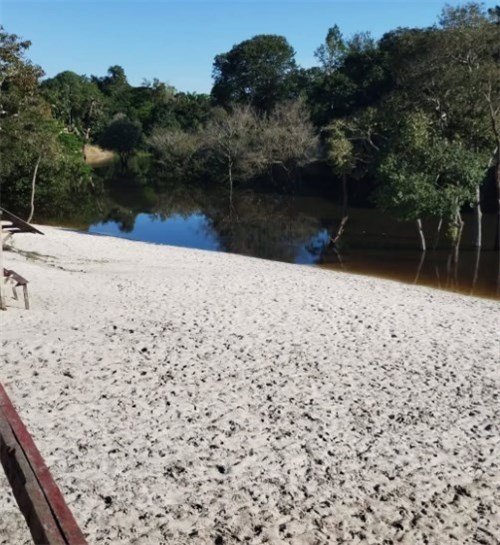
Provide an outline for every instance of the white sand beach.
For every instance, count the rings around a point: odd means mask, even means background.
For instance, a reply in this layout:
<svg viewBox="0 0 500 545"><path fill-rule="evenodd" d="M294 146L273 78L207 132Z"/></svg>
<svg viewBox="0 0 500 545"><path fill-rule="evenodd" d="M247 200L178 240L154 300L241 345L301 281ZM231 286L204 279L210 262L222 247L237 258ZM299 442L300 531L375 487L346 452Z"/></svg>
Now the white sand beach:
<svg viewBox="0 0 500 545"><path fill-rule="evenodd" d="M5 252L5 265L30 280L30 312L7 292L8 311L1 313L1 380L31 433L90 544L182 545L229 544L311 545L316 544L499 544L500 532L500 305L496 302L370 278L231 255L153 245L41 227L46 236L15 235L15 252ZM5 477L0 475L0 544L30 544L24 522L11 498Z"/></svg>

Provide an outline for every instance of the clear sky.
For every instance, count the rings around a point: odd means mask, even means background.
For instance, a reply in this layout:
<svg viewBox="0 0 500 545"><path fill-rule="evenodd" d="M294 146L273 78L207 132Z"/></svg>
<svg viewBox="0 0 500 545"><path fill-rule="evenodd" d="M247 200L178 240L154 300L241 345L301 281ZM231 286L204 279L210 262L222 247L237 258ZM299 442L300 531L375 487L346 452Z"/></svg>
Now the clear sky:
<svg viewBox="0 0 500 545"><path fill-rule="evenodd" d="M279 34L285 36L296 51L296 60L303 68L315 65L314 51L324 40L329 27L337 24L347 37L358 31L369 31L377 38L387 31L402 26L420 27L435 24L445 1L438 0L161 0L0 0L0 22L9 33L14 33L33 42L27 56L43 68L49 78L64 70L72 70L80 74L103 76L111 65L122 65L132 85L138 85L145 79L159 78L182 91L210 92L212 83L211 74L214 55L228 51L234 45L257 34ZM499 0L484 2L487 7L495 5Z"/></svg>

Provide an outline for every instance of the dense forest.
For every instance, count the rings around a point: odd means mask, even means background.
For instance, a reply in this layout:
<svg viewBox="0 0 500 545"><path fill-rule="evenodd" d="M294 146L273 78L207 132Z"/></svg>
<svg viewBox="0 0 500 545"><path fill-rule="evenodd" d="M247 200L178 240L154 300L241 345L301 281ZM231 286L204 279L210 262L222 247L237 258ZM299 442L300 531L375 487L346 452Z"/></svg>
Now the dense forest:
<svg viewBox="0 0 500 545"><path fill-rule="evenodd" d="M43 69L28 60L30 42L0 27L0 169L2 206L30 220L35 215L73 214L94 203L101 182L85 162L85 144L92 143L116 152L119 169L125 176L134 155L149 156L157 176L193 183L224 184L232 203L233 187L246 185L266 190L289 192L308 189L335 195L340 200L346 225L350 203L374 206L404 220L415 221L423 250L427 244L421 220L432 217L457 249L460 243L464 211L472 209L476 228L474 246L481 247L481 218L483 209L500 214L500 6L486 11L481 4L473 3L458 7L444 7L437 25L427 28L397 28L376 40L365 32L346 38L337 26L331 27L315 52L317 66L305 69L296 64L294 49L282 35L258 35L233 46L230 50L215 57L213 65L213 86L210 95L181 92L157 79L132 87L122 67L112 65L105 76L88 76L66 71L45 80ZM496 223L495 248L500 246L500 220Z"/></svg>

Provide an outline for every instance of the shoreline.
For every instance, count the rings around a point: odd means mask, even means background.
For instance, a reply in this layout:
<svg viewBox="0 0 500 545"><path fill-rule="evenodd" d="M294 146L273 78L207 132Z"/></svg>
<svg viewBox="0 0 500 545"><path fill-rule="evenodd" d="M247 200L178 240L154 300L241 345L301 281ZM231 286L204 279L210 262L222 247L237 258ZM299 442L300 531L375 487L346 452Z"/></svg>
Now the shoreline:
<svg viewBox="0 0 500 545"><path fill-rule="evenodd" d="M5 263L29 280L31 312L8 296L9 311L2 313L2 358L0 378L27 425L89 542L153 544L164 542L197 544L246 542L251 544L380 543L385 539L407 543L445 543L454 539L467 544L499 533L500 473L497 437L500 408L497 400L499 347L498 302L395 281L216 252L189 249L40 226L45 236L18 235L13 242L25 255L6 251ZM21 522L4 495L0 507L0 543L23 543Z"/></svg>
<svg viewBox="0 0 500 545"><path fill-rule="evenodd" d="M73 232L84 235L115 238L140 243L164 247L172 247L191 250L205 251L233 255L237 255L251 259L257 259L274 263L284 263L300 267L309 267L316 268L338 274L346 274L350 275L376 279L383 281L394 282L408 286L421 287L451 294L493 301L500 302L500 295L491 295L481 291L474 293L469 293L464 289L440 287L433 284L428 281L418 283L382 273L370 272L365 272L354 270L344 270L332 267L327 264L313 263L309 264L301 263L295 263L270 259L211 249L193 248L184 246L130 238L126 236L118 236L114 234L95 232L91 233L75 227L69 227L57 225L47 225L46 227ZM42 228L46 226L42 225L38 226Z"/></svg>

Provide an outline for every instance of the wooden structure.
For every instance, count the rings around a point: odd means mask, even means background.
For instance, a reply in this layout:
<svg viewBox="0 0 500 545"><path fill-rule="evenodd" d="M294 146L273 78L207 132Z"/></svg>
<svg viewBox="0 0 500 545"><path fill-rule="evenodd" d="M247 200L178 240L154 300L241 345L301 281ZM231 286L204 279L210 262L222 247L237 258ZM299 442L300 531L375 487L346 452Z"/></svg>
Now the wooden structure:
<svg viewBox="0 0 500 545"><path fill-rule="evenodd" d="M12 270L8 270L4 268L3 271L3 275L5 279L6 284L9 280L15 284L12 287L13 295L17 301L18 297L16 290L17 287L22 287L23 291L25 306L26 310L29 310L29 299L27 286L28 282L27 280Z"/></svg>
<svg viewBox="0 0 500 545"><path fill-rule="evenodd" d="M40 545L88 545L72 514L63 498L31 436L19 416L2 385L0 383L0 459L20 509L25 518L35 544Z"/></svg>
<svg viewBox="0 0 500 545"><path fill-rule="evenodd" d="M18 233L30 233L43 234L43 233L30 224L13 214L9 212L4 208L0 207L0 217L2 225L2 234L7 232L7 236L4 236L4 241L13 234Z"/></svg>
<svg viewBox="0 0 500 545"><path fill-rule="evenodd" d="M15 298L17 298L16 287L22 286L24 292L26 309L29 309L29 302L27 293L27 280L22 277L13 271L8 271L10 275L5 275L5 271L3 267L3 245L14 233L28 233L43 234L43 233L25 221L4 209L0 207L0 271L4 270L4 275L9 279L17 281L14 291ZM6 310L4 294L4 282L0 275L0 310Z"/></svg>

